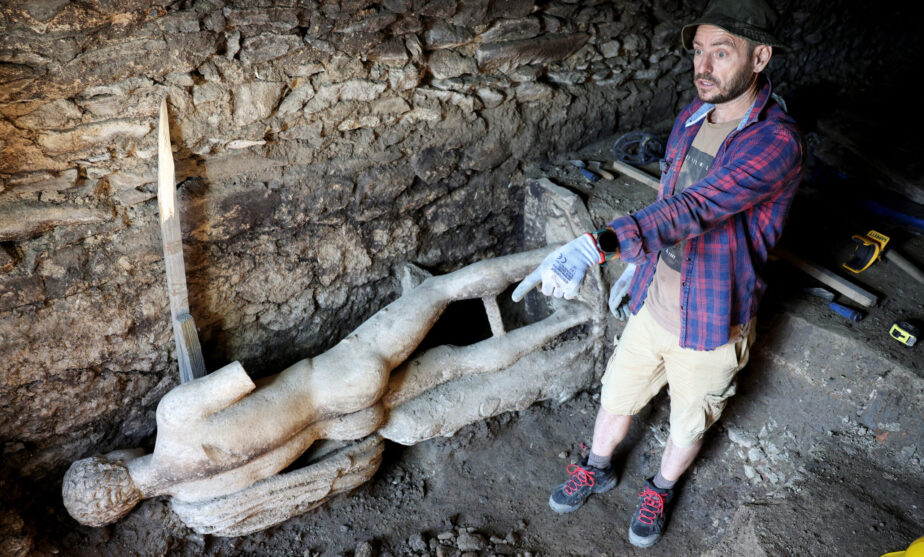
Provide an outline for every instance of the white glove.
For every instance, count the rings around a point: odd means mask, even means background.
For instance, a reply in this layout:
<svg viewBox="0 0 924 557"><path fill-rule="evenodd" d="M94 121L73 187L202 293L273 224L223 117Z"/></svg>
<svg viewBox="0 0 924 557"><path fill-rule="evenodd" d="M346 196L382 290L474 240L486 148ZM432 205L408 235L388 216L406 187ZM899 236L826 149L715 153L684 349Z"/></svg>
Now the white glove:
<svg viewBox="0 0 924 557"><path fill-rule="evenodd" d="M608 306L612 314L616 317L624 321L628 319L630 312L628 305L628 300L625 300L631 282L636 270L636 265L629 263L621 275L611 288L608 301Z"/></svg>
<svg viewBox="0 0 924 557"><path fill-rule="evenodd" d="M520 301L531 289L542 281L542 294L569 299L574 298L588 267L602 263L605 257L591 234L585 233L549 254L535 270L524 278L512 294L512 299L516 302Z"/></svg>

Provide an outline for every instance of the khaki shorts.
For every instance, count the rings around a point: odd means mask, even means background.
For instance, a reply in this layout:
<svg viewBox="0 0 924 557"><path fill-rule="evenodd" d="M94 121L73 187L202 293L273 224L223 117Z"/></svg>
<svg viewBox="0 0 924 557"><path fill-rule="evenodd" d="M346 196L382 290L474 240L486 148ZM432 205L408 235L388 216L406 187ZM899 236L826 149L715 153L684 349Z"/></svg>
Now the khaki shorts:
<svg viewBox="0 0 924 557"><path fill-rule="evenodd" d="M720 417L728 398L735 393L735 377L737 372L746 365L755 335L753 322L741 327L738 337L712 351L700 351L679 347L679 338L666 330L653 319L644 304L638 314L630 318L602 379L601 404L606 411L619 415L636 415L667 383L670 397L670 433L672 441L678 446L685 447L699 440L707 429Z"/></svg>

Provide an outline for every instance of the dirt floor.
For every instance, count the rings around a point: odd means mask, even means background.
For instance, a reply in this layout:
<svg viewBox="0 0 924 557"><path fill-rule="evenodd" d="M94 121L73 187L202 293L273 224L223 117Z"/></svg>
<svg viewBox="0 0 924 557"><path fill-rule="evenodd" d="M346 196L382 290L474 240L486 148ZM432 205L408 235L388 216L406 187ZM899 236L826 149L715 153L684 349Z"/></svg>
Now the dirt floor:
<svg viewBox="0 0 924 557"><path fill-rule="evenodd" d="M611 492L591 497L580 511L565 515L554 514L546 504L552 487L566 479L565 466L579 459L585 443L589 444L598 398L596 387L562 403L548 402L465 428L451 438L440 438L409 447L389 444L382 467L373 480L348 495L337 496L317 510L260 533L232 539L196 535L181 523L164 499L147 500L118 524L98 529L79 527L56 502L47 503L46 531L35 534L35 555L116 555L538 555L869 556L902 549L924 533L924 361L921 344L909 349L887 336L892 320L924 318L924 288L884 261L852 280L879 293L881 301L854 324L803 291L818 284L781 261L769 267L770 287L759 318L758 343L722 421L711 432L700 457L681 485L665 536L652 550L631 547L625 535L643 478L656 472L667 431L668 398L663 392L635 419L627 441L616 453L621 483ZM850 250L850 234L882 229L909 258L924 262L924 242L919 231L883 221L831 192L831 183L809 182L797 200L786 239L792 250L833 270ZM621 178L591 185L564 162L569 158L609 160L608 141L535 170L584 194L594 216L615 202L624 212L645 205L655 192ZM623 325L610 317L611 339Z"/></svg>

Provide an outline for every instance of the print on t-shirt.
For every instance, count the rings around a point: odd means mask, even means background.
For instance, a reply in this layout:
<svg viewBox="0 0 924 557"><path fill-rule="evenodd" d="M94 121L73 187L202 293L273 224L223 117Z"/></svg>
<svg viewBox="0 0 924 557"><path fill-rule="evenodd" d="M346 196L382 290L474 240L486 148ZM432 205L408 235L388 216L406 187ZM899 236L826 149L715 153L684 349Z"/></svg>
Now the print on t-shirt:
<svg viewBox="0 0 924 557"><path fill-rule="evenodd" d="M689 186L698 182L705 177L714 160L714 156L703 152L695 147L691 146L681 168L676 184L675 196ZM680 272L682 259L687 242L684 240L674 245L661 251L661 259L673 270Z"/></svg>

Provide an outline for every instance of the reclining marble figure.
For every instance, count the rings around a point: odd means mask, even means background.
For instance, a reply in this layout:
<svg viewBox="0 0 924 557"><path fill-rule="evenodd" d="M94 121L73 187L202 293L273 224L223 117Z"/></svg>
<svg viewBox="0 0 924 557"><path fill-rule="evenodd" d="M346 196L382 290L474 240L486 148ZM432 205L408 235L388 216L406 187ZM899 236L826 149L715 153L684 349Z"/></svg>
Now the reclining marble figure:
<svg viewBox="0 0 924 557"><path fill-rule="evenodd" d="M76 520L95 527L118 521L145 497L170 495L174 509L187 524L202 534L241 535L278 523L320 504L328 495L356 487L373 476L381 460L382 437L409 444L437 435L449 435L468 423L546 398L567 398L590 380L585 374L562 372L574 366L574 359L588 354L588 338L564 341L560 350L540 351L543 346L569 329L598 320L603 298L598 276L596 291L573 302L558 302L551 316L507 333L503 329L495 297L534 269L552 248L545 248L482 261L445 275L428 277L418 284L405 283L405 293L373 316L326 353L297 362L279 374L253 382L237 361L211 374L173 388L160 402L156 411L157 433L154 451L125 450L75 461L65 476L63 490L64 505ZM438 346L408 359L450 302L474 298L484 299L494 337L466 347ZM319 452L319 461L296 471L279 474L310 448ZM349 441L325 453L322 440ZM589 328L592 336L600 336L598 322ZM441 389L451 389L450 408ZM426 397L442 397L440 405Z"/></svg>

